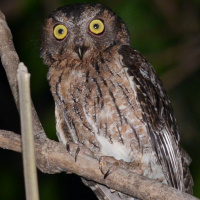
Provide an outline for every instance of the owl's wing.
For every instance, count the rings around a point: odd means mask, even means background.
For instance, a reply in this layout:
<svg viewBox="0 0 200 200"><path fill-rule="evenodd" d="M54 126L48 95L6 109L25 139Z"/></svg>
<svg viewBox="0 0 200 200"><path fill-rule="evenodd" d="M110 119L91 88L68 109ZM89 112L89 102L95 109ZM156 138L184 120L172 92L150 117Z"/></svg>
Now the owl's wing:
<svg viewBox="0 0 200 200"><path fill-rule="evenodd" d="M170 185L182 191L185 191L183 172L182 159L180 151L179 140L179 135L172 107L169 100L161 81L152 67L140 53L129 46L124 45L119 48L118 53L120 54L122 66L134 84L137 96L137 99L141 106L143 119L146 126L151 139L151 142L164 173L167 180Z"/></svg>

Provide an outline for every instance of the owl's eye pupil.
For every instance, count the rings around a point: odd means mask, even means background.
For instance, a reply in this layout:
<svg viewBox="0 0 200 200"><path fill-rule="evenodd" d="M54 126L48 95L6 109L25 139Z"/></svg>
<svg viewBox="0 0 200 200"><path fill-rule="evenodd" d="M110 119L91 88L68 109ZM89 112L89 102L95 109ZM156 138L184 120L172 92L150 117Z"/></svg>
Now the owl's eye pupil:
<svg viewBox="0 0 200 200"><path fill-rule="evenodd" d="M63 34L64 30L63 32L63 29L59 29L58 32L59 34Z"/></svg>
<svg viewBox="0 0 200 200"><path fill-rule="evenodd" d="M98 29L99 27L99 25L98 24L94 24L93 27L94 29Z"/></svg>

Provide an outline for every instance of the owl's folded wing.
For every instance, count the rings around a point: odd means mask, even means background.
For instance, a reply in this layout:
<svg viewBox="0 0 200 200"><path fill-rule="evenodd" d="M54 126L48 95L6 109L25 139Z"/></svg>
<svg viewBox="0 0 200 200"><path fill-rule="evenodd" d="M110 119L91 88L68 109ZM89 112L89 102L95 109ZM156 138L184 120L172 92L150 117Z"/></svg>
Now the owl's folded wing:
<svg viewBox="0 0 200 200"><path fill-rule="evenodd" d="M136 90L137 98L141 107L142 111L142 116L151 139L151 142L164 173L169 185L178 189L182 191L191 191L192 185L192 179L191 175L187 176L190 183L190 189L188 189L185 183L185 175L183 164L183 158L181 155L181 148L179 144L179 135L177 126L172 107L169 100L161 81L152 67L140 53L129 46L123 45L117 50L121 57L121 61L122 65L125 69L133 82ZM186 167L188 172L188 167Z"/></svg>

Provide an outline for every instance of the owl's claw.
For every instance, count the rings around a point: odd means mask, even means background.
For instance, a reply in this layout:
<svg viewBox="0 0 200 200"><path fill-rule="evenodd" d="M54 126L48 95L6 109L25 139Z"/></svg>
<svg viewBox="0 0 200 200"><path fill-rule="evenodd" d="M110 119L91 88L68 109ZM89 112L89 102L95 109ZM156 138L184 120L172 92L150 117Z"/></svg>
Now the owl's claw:
<svg viewBox="0 0 200 200"><path fill-rule="evenodd" d="M107 172L105 173L104 178L105 179L112 173L120 166L119 162L115 162L113 166L109 168Z"/></svg>
<svg viewBox="0 0 200 200"><path fill-rule="evenodd" d="M70 147L70 144L68 142L66 145L66 148L69 154L73 157Z"/></svg>
<svg viewBox="0 0 200 200"><path fill-rule="evenodd" d="M112 172L116 170L116 167L112 166L111 169L110 167L104 176L104 179L106 179Z"/></svg>
<svg viewBox="0 0 200 200"><path fill-rule="evenodd" d="M105 179L112 173L121 165L120 161L116 161L113 157L102 156L101 158L100 156L99 163L99 167L102 173L103 174L104 174L104 179ZM105 172L104 172L103 167L105 164L105 162L109 162L114 164Z"/></svg>
<svg viewBox="0 0 200 200"><path fill-rule="evenodd" d="M75 158L75 163L77 160L77 158L80 151L80 147L77 148L75 152L75 156L74 157L71 151L70 144L71 143L67 143L66 146L66 148L68 152L71 156Z"/></svg>
<svg viewBox="0 0 200 200"><path fill-rule="evenodd" d="M111 169L109 169L104 176L104 180L105 179L111 174L109 173L113 173L109 170Z"/></svg>
<svg viewBox="0 0 200 200"><path fill-rule="evenodd" d="M80 151L80 147L79 146L76 150L75 155L75 163L77 160L77 158Z"/></svg>
<svg viewBox="0 0 200 200"><path fill-rule="evenodd" d="M80 152L82 152L94 158L95 158L94 154L88 149L81 145L80 144L78 145L74 143L69 141L66 145L67 152L75 159L75 162L77 162L78 154L79 156ZM72 145L73 149L70 148Z"/></svg>

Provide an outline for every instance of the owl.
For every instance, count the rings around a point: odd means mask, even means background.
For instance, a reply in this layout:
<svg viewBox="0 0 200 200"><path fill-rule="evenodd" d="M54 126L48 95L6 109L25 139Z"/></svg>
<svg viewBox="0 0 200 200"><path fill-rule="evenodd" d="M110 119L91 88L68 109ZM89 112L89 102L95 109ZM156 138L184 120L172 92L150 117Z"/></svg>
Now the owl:
<svg viewBox="0 0 200 200"><path fill-rule="evenodd" d="M179 143L180 139L172 107L161 81L152 67L144 57L136 50L130 46L130 39L128 30L124 22L110 9L100 4L80 4L70 5L59 8L49 15L43 28L41 43L41 55L45 64L49 66L48 79L53 97L55 101L56 128L59 141L66 145L71 142L87 148L99 159L106 157L111 157L117 160L121 160L128 164L137 163L142 175L169 185L183 192L192 193L193 182L188 167L190 163L190 158L182 148ZM83 181L93 189L99 200L133 200L135 198L110 189L94 182Z"/></svg>

